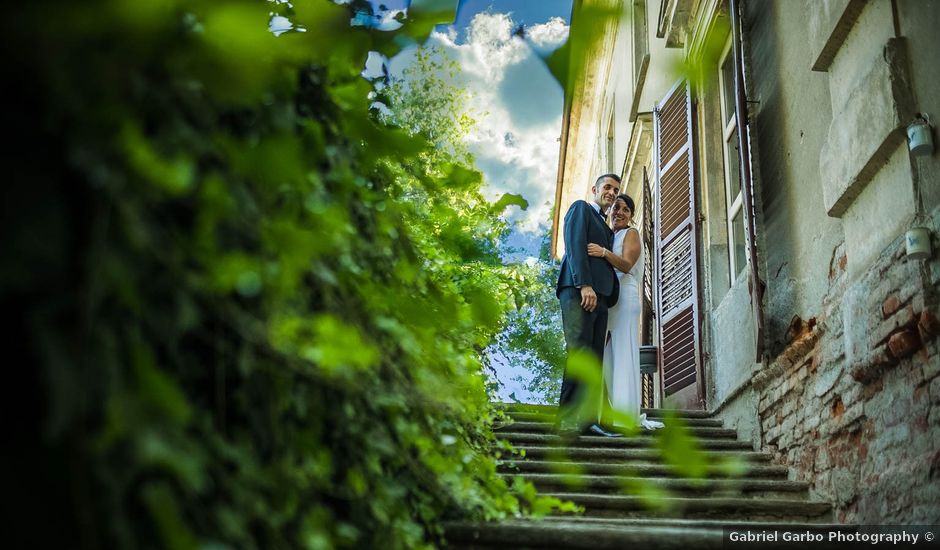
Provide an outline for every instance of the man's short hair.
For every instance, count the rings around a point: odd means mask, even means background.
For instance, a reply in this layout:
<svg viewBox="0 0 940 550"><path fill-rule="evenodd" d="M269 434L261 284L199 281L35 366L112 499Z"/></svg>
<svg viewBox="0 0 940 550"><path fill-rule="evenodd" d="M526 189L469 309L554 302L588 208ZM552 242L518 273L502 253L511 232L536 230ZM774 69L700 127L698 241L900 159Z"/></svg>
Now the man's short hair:
<svg viewBox="0 0 940 550"><path fill-rule="evenodd" d="M619 184L621 183L621 178L616 174L612 173L608 173L600 176L596 180L594 185L595 187L599 185L604 178L610 178L614 180Z"/></svg>

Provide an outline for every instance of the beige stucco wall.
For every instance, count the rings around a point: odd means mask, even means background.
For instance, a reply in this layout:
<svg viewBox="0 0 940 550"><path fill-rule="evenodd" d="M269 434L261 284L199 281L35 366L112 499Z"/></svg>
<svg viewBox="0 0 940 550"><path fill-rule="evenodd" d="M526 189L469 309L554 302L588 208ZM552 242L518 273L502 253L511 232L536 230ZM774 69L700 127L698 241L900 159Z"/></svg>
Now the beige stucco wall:
<svg viewBox="0 0 940 550"><path fill-rule="evenodd" d="M562 238L564 213L573 201L589 197L591 185L598 175L606 173L611 164L615 173L622 173L628 155L633 123L629 121L629 112L634 92L633 71L632 4L625 1L621 6L623 15L598 43L596 52L588 57L584 81L576 84L571 94L572 99L568 122L567 140L563 138L563 159L559 169L560 176L556 204L556 218L553 227L553 252L558 259L564 254ZM639 113L649 113L681 75L683 55L682 49L666 49L665 39L655 38L657 7L651 0L646 11L651 60L638 108ZM613 111L615 127L614 159L607 159L608 122Z"/></svg>
<svg viewBox="0 0 940 550"><path fill-rule="evenodd" d="M609 113L611 99L616 88L618 70L614 69L614 53L617 42L624 39L619 30L621 23L619 17L612 17L605 20L606 27L591 34L587 44L584 33L572 34L572 55L579 58L571 63L583 63L580 77L571 79L567 93L571 101L566 102L560 148L558 176L552 230L552 248L554 257L559 258L564 254L563 230L564 215L574 201L588 198L594 179L605 171L598 172L596 167L606 159L599 154L606 147L607 121L603 116ZM622 5L614 0L584 0L584 5L596 5L613 9Z"/></svg>

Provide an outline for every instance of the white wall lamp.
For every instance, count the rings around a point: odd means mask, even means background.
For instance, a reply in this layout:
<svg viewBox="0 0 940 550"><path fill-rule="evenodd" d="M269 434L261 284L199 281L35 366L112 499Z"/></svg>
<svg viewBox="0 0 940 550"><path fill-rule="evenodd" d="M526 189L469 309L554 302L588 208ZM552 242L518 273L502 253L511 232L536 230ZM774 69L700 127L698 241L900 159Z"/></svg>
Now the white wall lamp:
<svg viewBox="0 0 940 550"><path fill-rule="evenodd" d="M910 228L905 235L906 257L911 260L922 260L930 258L932 253L931 246L931 231L925 225L925 217L922 210L922 199L920 195L920 188L918 184L917 191L916 211L913 223L914 227ZM928 156L932 154L934 149L929 119L926 114L918 113L915 119L907 128L908 143L910 151L913 156Z"/></svg>
<svg viewBox="0 0 940 550"><path fill-rule="evenodd" d="M933 154L934 148L929 120L926 114L918 114L917 118L907 127L907 132L909 148L912 155L919 156L925 156Z"/></svg>
<svg viewBox="0 0 940 550"><path fill-rule="evenodd" d="M905 235L906 255L909 260L922 260L931 257L931 235L929 229L925 227L913 227L907 231Z"/></svg>

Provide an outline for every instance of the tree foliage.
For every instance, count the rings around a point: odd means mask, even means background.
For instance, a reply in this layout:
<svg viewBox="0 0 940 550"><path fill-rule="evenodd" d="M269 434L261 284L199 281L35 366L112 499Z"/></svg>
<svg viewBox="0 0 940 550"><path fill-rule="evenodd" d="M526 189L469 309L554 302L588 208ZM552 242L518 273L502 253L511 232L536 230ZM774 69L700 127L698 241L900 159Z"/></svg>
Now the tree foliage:
<svg viewBox="0 0 940 550"><path fill-rule="evenodd" d="M555 292L555 287L558 277L558 263L551 259L549 235L545 235L541 243L539 257L533 262L520 266L522 283L515 293L515 307L508 312L503 330L499 334L491 352L526 370L526 375L517 377L515 381L522 384L542 402L553 404L557 402L565 367L566 355L559 304Z"/></svg>
<svg viewBox="0 0 940 550"><path fill-rule="evenodd" d="M412 60L403 70L401 75L391 75L379 84L379 97L388 100L388 112L383 118L389 123L401 126L412 133L424 135L442 153L468 165L472 165L472 157L467 148L465 141L477 118L485 113L473 113L470 107L470 91L459 83L460 68L439 45L425 44L415 49Z"/></svg>
<svg viewBox="0 0 940 550"><path fill-rule="evenodd" d="M503 259L502 264L477 264L474 268L491 272L481 279L498 286L486 291L495 294L511 293L511 302L492 343L481 355L484 365L491 373L489 389L494 394L501 382L500 363L509 360L531 373L531 380L518 379L544 400L551 401L557 398L564 362L564 345L557 302L553 293L558 267L550 261L547 240L543 239L543 248L537 265ZM465 143L478 118L487 114L471 111L471 92L460 83L460 68L442 47L428 43L415 49L409 63L399 75L387 75L376 78L379 118L387 123L399 126L413 134L424 135L435 147L421 155L431 168L442 163L473 164L473 156ZM489 227L487 242L504 244L512 227L500 216L510 205L526 209L528 202L519 195L505 194L485 210L476 222L478 227ZM445 197L452 204L457 204L471 195L461 194ZM497 252L504 258L508 250L503 244L497 244ZM473 195L473 200L479 204L479 195ZM475 205L463 205L472 210Z"/></svg>
<svg viewBox="0 0 940 550"><path fill-rule="evenodd" d="M421 547L436 538L441 517L495 518L546 505L521 485L522 505L495 471L491 422L498 417L484 390L479 351L491 343L511 302L514 272L500 264L495 241L503 228L480 193L481 176L456 160L444 161L424 136L378 123L367 107L371 85L359 75L368 50L394 54L406 40L424 37L436 20L415 15L398 34L349 28L349 8L322 0L291 4L236 0L21 3L3 22L6 51L16 51L6 76L16 97L11 118L19 146L4 152L12 177L4 188L2 302L18 323L10 352L30 358L13 385L35 400L24 425L13 432L13 469L34 482L22 492L20 513L42 519L25 546L63 541L76 548L240 548ZM271 10L290 17L297 30L276 37L265 29Z"/></svg>

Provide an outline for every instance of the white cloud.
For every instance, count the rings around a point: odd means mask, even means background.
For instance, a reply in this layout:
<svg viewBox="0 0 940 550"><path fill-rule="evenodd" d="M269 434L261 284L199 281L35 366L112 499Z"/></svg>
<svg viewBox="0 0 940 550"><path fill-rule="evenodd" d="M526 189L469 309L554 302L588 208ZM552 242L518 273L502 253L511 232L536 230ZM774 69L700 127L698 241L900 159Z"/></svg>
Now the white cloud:
<svg viewBox="0 0 940 550"><path fill-rule="evenodd" d="M569 27L561 17L554 17L544 24L538 25L528 29L526 33L528 39L539 54L546 55L561 46L567 40L569 33Z"/></svg>
<svg viewBox="0 0 940 550"><path fill-rule="evenodd" d="M509 218L520 221L522 231L542 235L548 227L550 210L554 195L564 92L540 59L565 42L569 28L560 17L526 28L526 39L513 35L514 23L508 14L484 12L476 15L467 30L465 43L458 43L455 30L432 33L431 42L440 45L461 67L461 79L471 93L470 110L479 122L468 137L468 146L477 159L477 166L486 175L488 196L497 197L505 192L521 194L530 203L527 211L512 210ZM392 61L392 73L398 73L410 56L409 52Z"/></svg>
<svg viewBox="0 0 940 550"><path fill-rule="evenodd" d="M388 60L381 53L374 51L369 51L362 73L362 76L368 79L375 79L383 77L385 68Z"/></svg>

